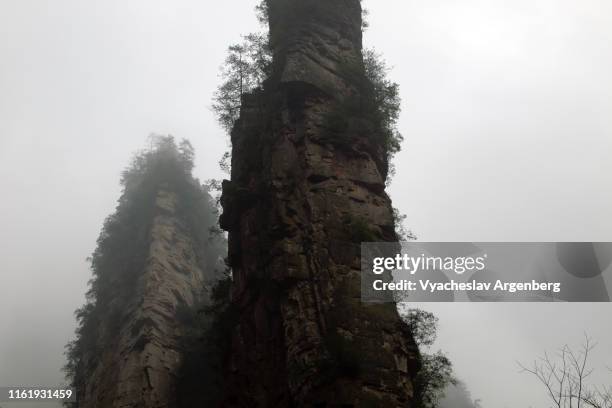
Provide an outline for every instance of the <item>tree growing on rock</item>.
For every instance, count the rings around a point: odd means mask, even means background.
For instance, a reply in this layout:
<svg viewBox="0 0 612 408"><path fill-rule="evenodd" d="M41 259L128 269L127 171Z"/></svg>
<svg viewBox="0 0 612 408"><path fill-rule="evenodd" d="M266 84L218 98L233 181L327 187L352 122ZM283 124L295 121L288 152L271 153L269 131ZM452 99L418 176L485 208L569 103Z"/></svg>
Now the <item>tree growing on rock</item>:
<svg viewBox="0 0 612 408"><path fill-rule="evenodd" d="M438 319L433 313L418 309L410 309L402 311L400 308L400 312L404 321L409 327L414 338L421 351L421 368L418 373L415 382L415 408L437 408L445 393L445 389L449 386L458 384L458 380L454 377L451 360L440 350L434 353L424 352L424 350L428 350L434 343L437 337Z"/></svg>
<svg viewBox="0 0 612 408"><path fill-rule="evenodd" d="M374 104L379 112L381 125L384 131L388 151L389 159L395 154L401 150L401 145L403 138L398 129L398 121L401 110L401 99L399 93L399 85L388 78L389 67L384 59L373 49L364 49L364 64L365 74L371 85Z"/></svg>
<svg viewBox="0 0 612 408"><path fill-rule="evenodd" d="M262 87L265 80L270 74L272 58L267 36L260 33L252 33L243 37L242 42L228 46L228 53L221 71L223 81L214 94L212 108L221 126L229 133L239 116L242 96L253 91L254 89Z"/></svg>

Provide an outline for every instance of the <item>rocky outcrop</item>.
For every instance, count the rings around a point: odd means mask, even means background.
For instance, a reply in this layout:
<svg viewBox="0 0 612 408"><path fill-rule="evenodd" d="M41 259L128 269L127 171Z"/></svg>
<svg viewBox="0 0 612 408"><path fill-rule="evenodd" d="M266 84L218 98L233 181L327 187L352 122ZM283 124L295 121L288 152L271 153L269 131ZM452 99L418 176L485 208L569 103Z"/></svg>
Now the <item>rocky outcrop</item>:
<svg viewBox="0 0 612 408"><path fill-rule="evenodd" d="M366 305L360 301L360 241L396 241L391 201L385 192L387 166L384 148L361 134L355 133L341 143L329 136L327 119L339 102L356 96L359 87L351 80L351 70L363 70L361 35L361 7L358 0L269 0L270 36L274 54L274 72L264 89L244 97L240 117L232 134L232 178L224 183L222 227L229 231L229 261L233 271L233 302L240 315L233 337L225 405L233 407L362 406L411 407L413 378L419 365L418 351L410 332L402 322L393 304Z"/></svg>
<svg viewBox="0 0 612 408"><path fill-rule="evenodd" d="M182 308L192 308L196 303L205 284L205 275L198 265L193 240L186 228L176 215L178 198L176 193L161 189L157 195L150 234L148 255L145 268L139 275L137 283L131 294L131 300L124 309L119 322L103 321L100 328L100 337L109 338L105 334L111 326L118 325L117 334L92 355L91 349L87 359L94 360L92 373L86 377L83 387L79 392L79 408L126 408L131 407L168 408L177 406L176 381L182 358L181 341L185 329L177 317Z"/></svg>

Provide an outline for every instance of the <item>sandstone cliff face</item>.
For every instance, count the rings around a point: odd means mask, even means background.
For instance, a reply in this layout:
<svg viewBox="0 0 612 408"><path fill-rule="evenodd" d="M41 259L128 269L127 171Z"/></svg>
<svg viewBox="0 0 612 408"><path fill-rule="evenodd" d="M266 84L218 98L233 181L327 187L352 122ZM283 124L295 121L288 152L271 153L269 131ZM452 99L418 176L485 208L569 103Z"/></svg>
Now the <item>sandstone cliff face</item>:
<svg viewBox="0 0 612 408"><path fill-rule="evenodd" d="M410 333L400 319L393 304L367 305L360 302L360 240L396 241L391 201L384 191L387 167L382 147L356 135L347 143L340 145L328 139L325 118L339 100L351 97L357 90L343 72L346 66L363 66L361 42L361 9L359 0L269 0L270 31L274 57L274 73L264 91L244 97L240 118L233 132L232 179L224 183L222 225L229 233L229 259L234 278L233 301L239 311L240 317L233 339L226 406L246 407L319 406L368 406L411 407L412 382L418 366L418 351Z"/></svg>
<svg viewBox="0 0 612 408"><path fill-rule="evenodd" d="M130 301L123 312L121 322L102 321L101 336L113 324L119 324L118 334L97 353L87 357L93 360L95 369L85 380L84 389L80 391L79 408L125 408L132 407L165 408L176 406L176 381L182 358L180 342L184 329L176 316L180 308L193 306L205 284L205 274L198 266L192 240L184 226L176 216L178 198L176 194L163 189L158 192L150 235L149 251L145 269L140 275Z"/></svg>

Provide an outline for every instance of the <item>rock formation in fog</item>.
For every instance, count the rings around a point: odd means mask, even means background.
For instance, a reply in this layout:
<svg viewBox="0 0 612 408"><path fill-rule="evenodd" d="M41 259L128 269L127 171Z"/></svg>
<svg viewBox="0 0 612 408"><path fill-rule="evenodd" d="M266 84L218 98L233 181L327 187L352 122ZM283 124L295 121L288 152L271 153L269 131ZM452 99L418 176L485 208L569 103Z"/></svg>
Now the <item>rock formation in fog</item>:
<svg viewBox="0 0 612 408"><path fill-rule="evenodd" d="M193 152L188 145L176 146L171 138L163 138L150 150L138 156L123 177L124 192L116 212L105 224L92 260L93 278L86 305L78 311L77 340L69 345L67 370L78 395L80 408L107 407L162 408L206 406L246 407L367 406L413 407L414 380L420 364L419 352L408 326L401 321L394 303L364 304L360 297L360 243L366 241L397 241L393 210L385 189L390 157L400 139L389 124L397 115L396 87L387 88L390 104L385 105L374 82L368 77L362 49L362 12L359 0L269 0L265 3L273 60L263 85L243 96L239 116L232 130L232 179L223 183L221 226L228 231L228 261L233 277L222 280L211 292L209 283L215 280L222 240L210 235L212 203L192 177ZM198 304L205 300L211 317L202 324L192 317ZM192 319L181 319L182 310Z"/></svg>
<svg viewBox="0 0 612 408"><path fill-rule="evenodd" d="M225 405L236 407L341 406L370 406L411 407L413 378L418 368L418 351L410 332L399 317L394 304L365 305L360 301L360 241L396 241L391 201L385 192L388 162L384 141L373 136L377 130L366 116L370 113L360 105L364 101L361 17L362 12L359 0L269 0L267 4L274 71L263 87L243 98L240 116L232 133L232 181L224 181L222 227L229 232L229 262L233 272L233 302L240 315L232 337Z"/></svg>
<svg viewBox="0 0 612 408"><path fill-rule="evenodd" d="M464 383L459 382L455 385L451 385L446 388L444 398L440 401L439 406L441 408L479 408L480 406L479 400L474 401L471 396Z"/></svg>
<svg viewBox="0 0 612 408"><path fill-rule="evenodd" d="M112 343L105 346L97 357L99 363L87 380L80 407L175 407L175 383L181 360L179 344L182 331L176 316L179 307L193 307L199 292L204 285L204 273L197 265L192 241L175 217L177 194L160 189L156 201L156 211L150 233L150 250L147 264L132 295L132 301L126 306L124 314L126 318Z"/></svg>
<svg viewBox="0 0 612 408"><path fill-rule="evenodd" d="M77 392L79 408L108 408L115 407L164 408L177 406L177 382L184 354L183 339L189 327L180 316L190 313L206 299L208 287L215 276L224 243L218 236L209 237L208 227L214 225L215 213L210 197L190 174L193 153L187 144L178 149L171 138L161 138L154 149L138 155L123 177L124 192L115 213L105 223L92 259L94 276L88 296L88 303L77 312L79 323L76 340L69 345L67 371Z"/></svg>

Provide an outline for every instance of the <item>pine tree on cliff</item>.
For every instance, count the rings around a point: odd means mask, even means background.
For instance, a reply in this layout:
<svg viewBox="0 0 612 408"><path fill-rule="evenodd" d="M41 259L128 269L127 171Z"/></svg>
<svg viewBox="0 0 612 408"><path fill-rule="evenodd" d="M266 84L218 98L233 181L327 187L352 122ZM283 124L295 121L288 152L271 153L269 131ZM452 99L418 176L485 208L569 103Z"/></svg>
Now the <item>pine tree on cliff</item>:
<svg viewBox="0 0 612 408"><path fill-rule="evenodd" d="M84 306L76 311L77 322L76 339L67 346L67 362L65 369L68 379L77 392L79 408L122 406L171 406L176 397L173 382L181 356L179 333L188 329L181 319L184 314L206 298L205 290L217 276L225 250L225 242L220 235L211 233L211 229L218 223L214 200L192 175L194 152L189 142L183 141L177 145L172 137L152 137L150 148L137 153L120 179L123 190L115 212L106 219L90 262L93 274Z"/></svg>
<svg viewBox="0 0 612 408"><path fill-rule="evenodd" d="M385 190L391 156L399 149L400 137L395 128L397 117L397 87L372 76L362 48L362 10L359 0L266 0L260 8L269 25L268 45L272 56L269 75L240 97L231 132L232 150L231 180L223 183L221 224L229 236L229 264L232 269L231 305L235 319L227 341L231 343L226 362L224 392L219 405L230 407L367 406L413 407L415 378L420 364L418 348L407 325L402 322L394 303L367 305L360 301L360 243L364 241L397 241L393 208Z"/></svg>

